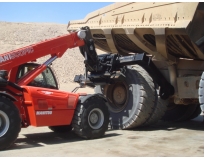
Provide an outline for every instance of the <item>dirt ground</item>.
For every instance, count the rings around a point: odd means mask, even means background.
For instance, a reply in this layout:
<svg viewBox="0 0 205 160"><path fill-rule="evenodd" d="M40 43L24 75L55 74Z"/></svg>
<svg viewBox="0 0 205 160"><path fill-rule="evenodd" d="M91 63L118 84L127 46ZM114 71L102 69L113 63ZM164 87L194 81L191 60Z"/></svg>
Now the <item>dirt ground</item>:
<svg viewBox="0 0 205 160"><path fill-rule="evenodd" d="M48 127L30 127L22 129L18 138L14 144L7 150L0 152L0 157L71 157L204 157L204 117L201 115L193 120L187 122L169 123L161 121L153 126L131 130L112 130L109 128L104 137L100 139L90 140L85 140L79 137L73 132L65 133L61 134L52 132ZM61 90L70 91L74 89L78 84L69 84L69 88L65 83L60 86ZM76 92L82 92L93 93L93 89L87 88L80 89Z"/></svg>
<svg viewBox="0 0 205 160"><path fill-rule="evenodd" d="M159 122L156 126L132 130L108 130L103 138L94 140L85 140L79 137L72 132L60 134L55 133L50 130L46 127L41 127L37 128L33 127L29 127L21 131L19 136L14 145L9 149L5 151L0 151L0 157L40 157L38 156L47 157L116 157L204 157L204 129L202 121L202 117L198 117L198 121L194 120L188 122L178 123L169 123Z"/></svg>

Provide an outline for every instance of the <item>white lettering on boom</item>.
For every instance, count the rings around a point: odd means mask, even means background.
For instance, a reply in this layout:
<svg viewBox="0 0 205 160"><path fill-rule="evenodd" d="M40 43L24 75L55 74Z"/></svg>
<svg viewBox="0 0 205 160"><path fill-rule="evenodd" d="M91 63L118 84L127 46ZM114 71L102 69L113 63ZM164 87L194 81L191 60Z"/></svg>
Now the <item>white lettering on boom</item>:
<svg viewBox="0 0 205 160"><path fill-rule="evenodd" d="M0 56L0 63L6 62L6 61L10 60L23 56L27 54L33 53L34 51L33 47L29 47L24 49L23 49L19 51L18 51L8 54Z"/></svg>

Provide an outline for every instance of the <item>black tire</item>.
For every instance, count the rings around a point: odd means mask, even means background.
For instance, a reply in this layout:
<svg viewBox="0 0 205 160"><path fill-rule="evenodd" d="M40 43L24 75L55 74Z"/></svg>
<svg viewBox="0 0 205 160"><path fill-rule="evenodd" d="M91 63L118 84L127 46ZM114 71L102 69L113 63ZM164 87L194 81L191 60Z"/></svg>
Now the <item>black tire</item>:
<svg viewBox="0 0 205 160"><path fill-rule="evenodd" d="M70 125L64 125L62 126L49 126L48 128L55 132L60 133L62 133L72 131L72 126Z"/></svg>
<svg viewBox="0 0 205 160"><path fill-rule="evenodd" d="M150 117L143 125L143 126L147 126L155 124L163 117L167 109L168 104L168 100L164 100L159 96L158 96L156 101L155 102L155 107L153 112L150 116Z"/></svg>
<svg viewBox="0 0 205 160"><path fill-rule="evenodd" d="M201 113L202 112L201 109L200 105L197 105L196 109L195 110L191 116L189 118L190 120L195 118L199 116Z"/></svg>
<svg viewBox="0 0 205 160"><path fill-rule="evenodd" d="M203 74L202 73L201 78L199 84L199 88L198 93L199 97L199 101L201 109L201 110L204 114L204 71Z"/></svg>
<svg viewBox="0 0 205 160"><path fill-rule="evenodd" d="M19 111L12 101L4 97L0 97L0 150L2 150L6 149L12 145L17 138L19 133L21 129L21 119Z"/></svg>
<svg viewBox="0 0 205 160"><path fill-rule="evenodd" d="M187 106L185 106L186 109L182 117L178 119L178 122L186 121L190 120L190 118L193 114L195 111L197 107L197 105L195 104L190 104Z"/></svg>
<svg viewBox="0 0 205 160"><path fill-rule="evenodd" d="M118 82L112 85L107 85L103 91L105 94L109 104L110 117L110 124L112 129L129 129L141 126L150 118L150 116L153 112L155 107L156 93L154 82L147 72L141 67L137 65L133 66L128 66L125 73L125 76L122 82Z"/></svg>
<svg viewBox="0 0 205 160"><path fill-rule="evenodd" d="M82 102L77 105L73 121L72 120L72 125L75 133L81 137L85 138L86 139L90 139L99 138L103 136L108 128L109 120L109 112L106 104L104 99L97 95L95 95L88 98L83 102Z"/></svg>
<svg viewBox="0 0 205 160"><path fill-rule="evenodd" d="M197 107L197 105L193 104L187 105L183 105L169 104L168 108L163 117L162 118L163 121L178 122L180 122L190 120Z"/></svg>

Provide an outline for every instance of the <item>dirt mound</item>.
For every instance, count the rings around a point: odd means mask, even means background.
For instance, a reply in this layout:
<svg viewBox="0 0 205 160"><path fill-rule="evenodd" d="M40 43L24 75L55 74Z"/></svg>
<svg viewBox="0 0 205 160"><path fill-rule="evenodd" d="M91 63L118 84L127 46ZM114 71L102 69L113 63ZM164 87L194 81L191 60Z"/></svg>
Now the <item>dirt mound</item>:
<svg viewBox="0 0 205 160"><path fill-rule="evenodd" d="M68 33L66 27L67 29L67 24L63 24L41 23L16 23L4 22L0 22L0 54L29 45L39 42L43 40L53 38ZM80 53L78 48L73 48L75 49L68 49L61 59L60 58L53 62L52 67L54 68L58 78L60 84L65 83L73 82L74 77L76 74L80 74L83 73L84 68L84 64L83 63L84 59L82 55ZM37 59L39 60L36 61L41 63L46 61L50 56L46 56L48 57L44 57Z"/></svg>

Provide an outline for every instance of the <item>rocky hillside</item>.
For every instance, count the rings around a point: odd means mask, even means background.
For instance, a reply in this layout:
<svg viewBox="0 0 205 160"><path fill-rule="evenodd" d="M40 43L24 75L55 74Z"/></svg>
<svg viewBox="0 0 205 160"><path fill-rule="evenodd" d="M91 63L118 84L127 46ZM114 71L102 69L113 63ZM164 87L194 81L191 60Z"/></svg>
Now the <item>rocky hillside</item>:
<svg viewBox="0 0 205 160"><path fill-rule="evenodd" d="M66 24L62 24L32 23L18 23L0 22L0 54L32 44L36 43L43 40L53 38L68 33L66 29L67 25ZM58 78L60 84L61 83L65 83L72 82L75 75L83 73L84 67L83 61L84 59L82 55L80 53L78 48L73 48L75 49L68 49L61 59L60 58L54 61L52 67L54 68ZM48 57L44 57L39 59L36 61L41 63L48 59Z"/></svg>

